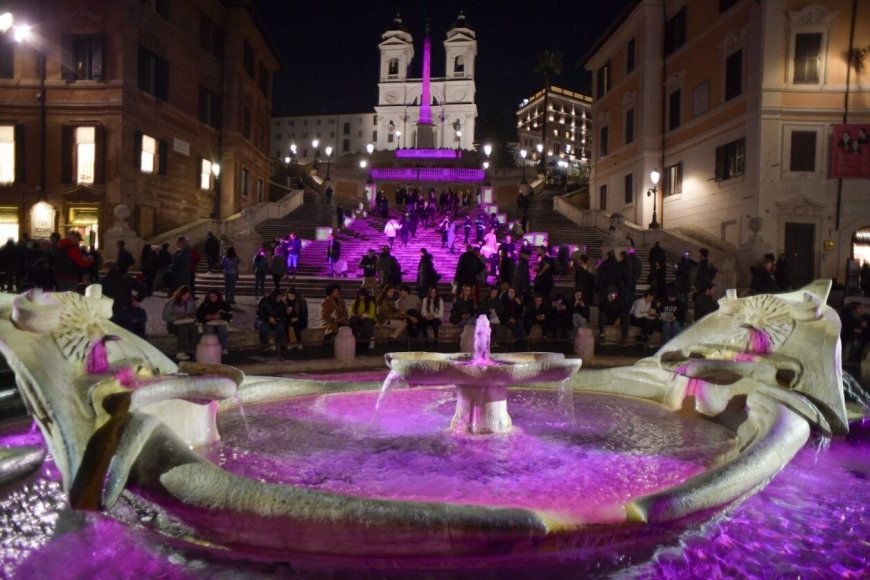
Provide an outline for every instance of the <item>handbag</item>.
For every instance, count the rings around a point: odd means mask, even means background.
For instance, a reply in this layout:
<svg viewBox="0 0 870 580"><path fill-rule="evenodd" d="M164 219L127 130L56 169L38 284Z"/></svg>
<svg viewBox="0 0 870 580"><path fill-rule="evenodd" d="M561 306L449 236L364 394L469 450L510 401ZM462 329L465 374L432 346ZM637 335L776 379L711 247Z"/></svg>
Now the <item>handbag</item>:
<svg viewBox="0 0 870 580"><path fill-rule="evenodd" d="M495 312L490 312L489 317L490 326L491 325L496 325L500 324L500 320L498 316Z"/></svg>

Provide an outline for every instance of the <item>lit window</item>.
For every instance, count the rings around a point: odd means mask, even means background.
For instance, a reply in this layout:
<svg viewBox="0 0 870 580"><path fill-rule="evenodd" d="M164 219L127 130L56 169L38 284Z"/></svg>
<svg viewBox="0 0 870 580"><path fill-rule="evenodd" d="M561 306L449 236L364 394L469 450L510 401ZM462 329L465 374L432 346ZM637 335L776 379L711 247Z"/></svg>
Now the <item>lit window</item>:
<svg viewBox="0 0 870 580"><path fill-rule="evenodd" d="M96 128L92 126L86 126L82 127L76 127L75 132L76 179L76 184L93 184L95 180L96 150Z"/></svg>
<svg viewBox="0 0 870 580"><path fill-rule="evenodd" d="M157 141L152 137L142 134L140 169L143 173L154 173L156 165L157 145Z"/></svg>
<svg viewBox="0 0 870 580"><path fill-rule="evenodd" d="M15 127L12 125L0 125L0 184L12 184L15 180Z"/></svg>
<svg viewBox="0 0 870 580"><path fill-rule="evenodd" d="M211 182L212 162L208 160L203 159L201 162L200 179L200 189L204 190L208 190L211 186Z"/></svg>

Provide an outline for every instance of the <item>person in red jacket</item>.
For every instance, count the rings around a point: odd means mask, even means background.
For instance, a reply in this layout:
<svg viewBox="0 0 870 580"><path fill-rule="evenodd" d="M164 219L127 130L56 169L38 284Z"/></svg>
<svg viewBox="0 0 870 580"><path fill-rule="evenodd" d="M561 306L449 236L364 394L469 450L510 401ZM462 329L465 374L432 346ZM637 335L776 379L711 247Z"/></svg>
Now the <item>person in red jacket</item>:
<svg viewBox="0 0 870 580"><path fill-rule="evenodd" d="M60 240L54 251L54 276L58 291L69 291L82 281L83 275L93 263L93 258L83 257L81 250L81 235L76 231L71 230L67 233L66 237Z"/></svg>

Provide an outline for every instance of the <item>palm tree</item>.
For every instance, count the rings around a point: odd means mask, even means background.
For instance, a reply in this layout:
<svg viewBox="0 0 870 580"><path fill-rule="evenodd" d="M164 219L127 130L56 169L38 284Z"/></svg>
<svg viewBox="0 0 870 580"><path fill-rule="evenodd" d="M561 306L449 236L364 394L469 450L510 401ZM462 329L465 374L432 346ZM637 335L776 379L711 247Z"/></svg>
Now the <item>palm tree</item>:
<svg viewBox="0 0 870 580"><path fill-rule="evenodd" d="M544 91L542 131L542 142L543 150L541 156L541 163L545 176L548 172L547 155L548 157L548 145L547 141L548 133L548 101L549 89L551 78L560 76L563 71L563 53L556 51L545 50L537 54L537 62L534 68L534 73L542 75L544 82Z"/></svg>

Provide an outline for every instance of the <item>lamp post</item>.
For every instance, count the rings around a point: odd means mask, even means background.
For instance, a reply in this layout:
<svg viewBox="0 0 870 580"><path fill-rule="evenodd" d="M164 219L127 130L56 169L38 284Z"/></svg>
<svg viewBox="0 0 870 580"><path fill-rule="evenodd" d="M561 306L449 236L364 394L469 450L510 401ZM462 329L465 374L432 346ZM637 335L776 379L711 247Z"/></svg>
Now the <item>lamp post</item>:
<svg viewBox="0 0 870 580"><path fill-rule="evenodd" d="M650 174L650 179L653 186L647 192L647 196L653 198L653 205L652 220L649 225L649 229L659 229L660 225L657 219L657 186L661 176L657 169L653 169Z"/></svg>
<svg viewBox="0 0 870 580"><path fill-rule="evenodd" d="M325 151L327 158L327 172L326 179L329 180L330 178L330 158L333 151L333 149L331 146L327 146L325 150Z"/></svg>
<svg viewBox="0 0 870 580"><path fill-rule="evenodd" d="M313 159L313 164L314 168L316 168L318 159L319 151L318 146L319 148L319 140L316 138L312 140L312 146L314 150Z"/></svg>
<svg viewBox="0 0 870 580"><path fill-rule="evenodd" d="M297 147L295 143L290 144L290 150L293 162L295 163L297 160Z"/></svg>
<svg viewBox="0 0 870 580"><path fill-rule="evenodd" d="M522 179L521 184L527 184L526 175L526 160L528 153L526 149L521 149L520 154L522 161Z"/></svg>
<svg viewBox="0 0 870 580"><path fill-rule="evenodd" d="M488 170L490 165L489 159L492 152L492 146L489 144L485 144L483 148L486 158L484 163L485 175L485 184L490 185Z"/></svg>
<svg viewBox="0 0 870 580"><path fill-rule="evenodd" d="M371 142L366 145L366 150L369 156L369 162L365 162L365 160L360 164L363 168L370 164L371 159L374 150L374 146ZM369 169L367 180L368 183L372 183L371 170Z"/></svg>
<svg viewBox="0 0 870 580"><path fill-rule="evenodd" d="M213 219L220 219L221 191L221 187L220 176L221 168L219 163L213 162L212 165L212 171L214 178L214 196Z"/></svg>
<svg viewBox="0 0 870 580"><path fill-rule="evenodd" d="M45 96L46 66L46 59L45 54L36 44L30 44L36 53L40 87L37 97L39 104L40 136L40 161L39 180L37 187L39 200L44 201L46 197L46 149L47 145L46 130L47 125L46 118L46 100ZM30 42L33 36L32 27L28 24L15 24L15 16L10 12L0 13L0 32L5 33L11 31L13 39L16 43L22 44Z"/></svg>
<svg viewBox="0 0 870 580"><path fill-rule="evenodd" d="M546 175L546 170L547 170L543 156L544 145L542 143L538 143L535 147L536 148L538 161L541 166L541 171Z"/></svg>
<svg viewBox="0 0 870 580"><path fill-rule="evenodd" d="M397 129L396 133L397 143L397 147L399 148L403 148L402 142L401 139L402 135L402 131Z"/></svg>

